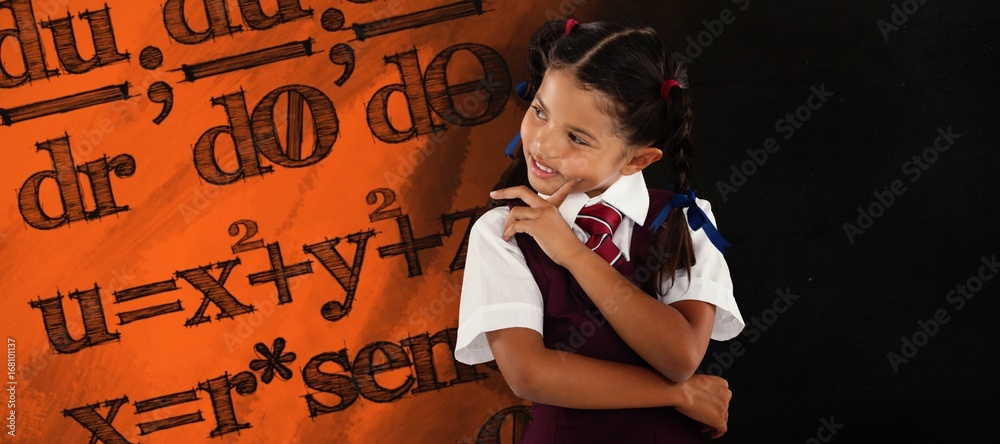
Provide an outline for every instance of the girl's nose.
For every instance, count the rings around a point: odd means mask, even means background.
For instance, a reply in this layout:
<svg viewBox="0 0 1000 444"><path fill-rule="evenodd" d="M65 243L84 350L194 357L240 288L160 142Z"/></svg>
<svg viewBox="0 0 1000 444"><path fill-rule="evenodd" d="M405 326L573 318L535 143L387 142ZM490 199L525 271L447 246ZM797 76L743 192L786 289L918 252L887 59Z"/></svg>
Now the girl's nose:
<svg viewBox="0 0 1000 444"><path fill-rule="evenodd" d="M559 156L558 144L554 143L554 139L552 136L551 131L543 130L538 133L538 134L533 143L532 152L538 157L542 159L548 159Z"/></svg>

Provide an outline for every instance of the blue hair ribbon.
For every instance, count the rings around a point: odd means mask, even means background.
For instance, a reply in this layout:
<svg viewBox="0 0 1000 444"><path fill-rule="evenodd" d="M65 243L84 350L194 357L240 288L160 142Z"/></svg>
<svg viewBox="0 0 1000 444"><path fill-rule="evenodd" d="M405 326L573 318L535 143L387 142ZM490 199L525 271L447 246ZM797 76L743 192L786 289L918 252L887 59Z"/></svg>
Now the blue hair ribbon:
<svg viewBox="0 0 1000 444"><path fill-rule="evenodd" d="M512 158L514 157L514 152L521 140L520 132L518 132L505 148L505 156ZM528 86L527 81L523 81L515 86L516 95L522 99L528 101L531 97L526 97L527 87Z"/></svg>
<svg viewBox="0 0 1000 444"><path fill-rule="evenodd" d="M514 152L518 145L521 141L521 136L519 131L515 136L510 142L507 146L505 150L505 156L513 158Z"/></svg>
<svg viewBox="0 0 1000 444"><path fill-rule="evenodd" d="M518 96L523 100L528 101L532 98L526 97L527 87L528 86L527 81L523 81L515 86L515 90Z"/></svg>
<svg viewBox="0 0 1000 444"><path fill-rule="evenodd" d="M657 215L652 224L654 228L654 232L658 230L673 208L688 207L687 215L688 217L688 223L692 230L696 231L700 229L704 229L705 233L714 246L721 252L724 253L724 248L731 246L712 223L705 212L696 204L696 198L694 190L689 190L687 194L674 193L670 203Z"/></svg>

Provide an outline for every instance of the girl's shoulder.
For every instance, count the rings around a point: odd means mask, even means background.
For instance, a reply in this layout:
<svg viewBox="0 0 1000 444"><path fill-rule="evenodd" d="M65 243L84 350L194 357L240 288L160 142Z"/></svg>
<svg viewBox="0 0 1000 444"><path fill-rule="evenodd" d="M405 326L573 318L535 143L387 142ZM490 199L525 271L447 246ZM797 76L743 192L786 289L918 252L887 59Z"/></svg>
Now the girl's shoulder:
<svg viewBox="0 0 1000 444"><path fill-rule="evenodd" d="M695 202L698 206L704 212L711 222L712 224L717 226L715 216L712 210L711 201L697 197L696 196Z"/></svg>
<svg viewBox="0 0 1000 444"><path fill-rule="evenodd" d="M486 245L486 249L495 252L506 252L512 255L517 256L521 254L516 241L516 237L512 236L509 240L504 240L505 223L507 218L510 213L510 208L504 204L490 209L485 212L474 222L470 233L469 246L470 251L474 250L481 251Z"/></svg>
<svg viewBox="0 0 1000 444"><path fill-rule="evenodd" d="M701 198L702 197L696 197L695 200L696 204L704 211L709 212L711 211L711 203L709 200Z"/></svg>
<svg viewBox="0 0 1000 444"><path fill-rule="evenodd" d="M483 234L490 234L501 235L503 231L504 223L510 211L509 207L505 205L501 205L490 209L480 216L473 225L472 232L483 232Z"/></svg>

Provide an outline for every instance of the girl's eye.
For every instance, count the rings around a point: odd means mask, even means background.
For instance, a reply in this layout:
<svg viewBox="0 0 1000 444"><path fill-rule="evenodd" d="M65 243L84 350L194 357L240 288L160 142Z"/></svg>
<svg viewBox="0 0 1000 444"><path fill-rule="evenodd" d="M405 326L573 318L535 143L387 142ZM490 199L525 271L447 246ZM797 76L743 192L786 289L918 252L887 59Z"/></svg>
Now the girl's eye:
<svg viewBox="0 0 1000 444"><path fill-rule="evenodd" d="M532 107L535 111L535 113L536 117L541 118L539 119L545 120L545 116L543 111L538 106L532 105Z"/></svg>
<svg viewBox="0 0 1000 444"><path fill-rule="evenodd" d="M586 145L586 143L581 139L573 133L569 133L570 139L574 142L582 145Z"/></svg>

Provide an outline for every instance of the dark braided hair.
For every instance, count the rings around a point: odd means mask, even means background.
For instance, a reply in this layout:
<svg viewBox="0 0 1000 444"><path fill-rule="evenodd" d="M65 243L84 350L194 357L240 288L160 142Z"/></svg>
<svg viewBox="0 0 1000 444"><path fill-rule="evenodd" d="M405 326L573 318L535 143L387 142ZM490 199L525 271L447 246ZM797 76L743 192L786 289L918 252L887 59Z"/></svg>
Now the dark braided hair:
<svg viewBox="0 0 1000 444"><path fill-rule="evenodd" d="M638 147L653 146L662 150L673 166L673 192L686 194L690 188L690 177L693 165L691 131L693 115L684 66L672 53L652 27L627 21L606 21L577 24L569 35L565 35L565 19L548 20L532 36L529 43L527 65L528 73L526 97L534 97L548 69L562 69L571 72L585 89L599 92L601 110L613 118L613 129L625 141L626 149L622 154L623 158ZM670 276L672 286L675 270L684 269L689 276L695 261L691 236L682 208L673 208L654 237L652 247L658 264L655 282L657 292L662 293L660 284L664 273ZM521 185L532 188L528 180L527 164L522 149L516 149L512 163L493 190ZM669 89L670 101L664 100L659 90L666 79L676 79L682 87ZM491 199L490 206L502 204Z"/></svg>

